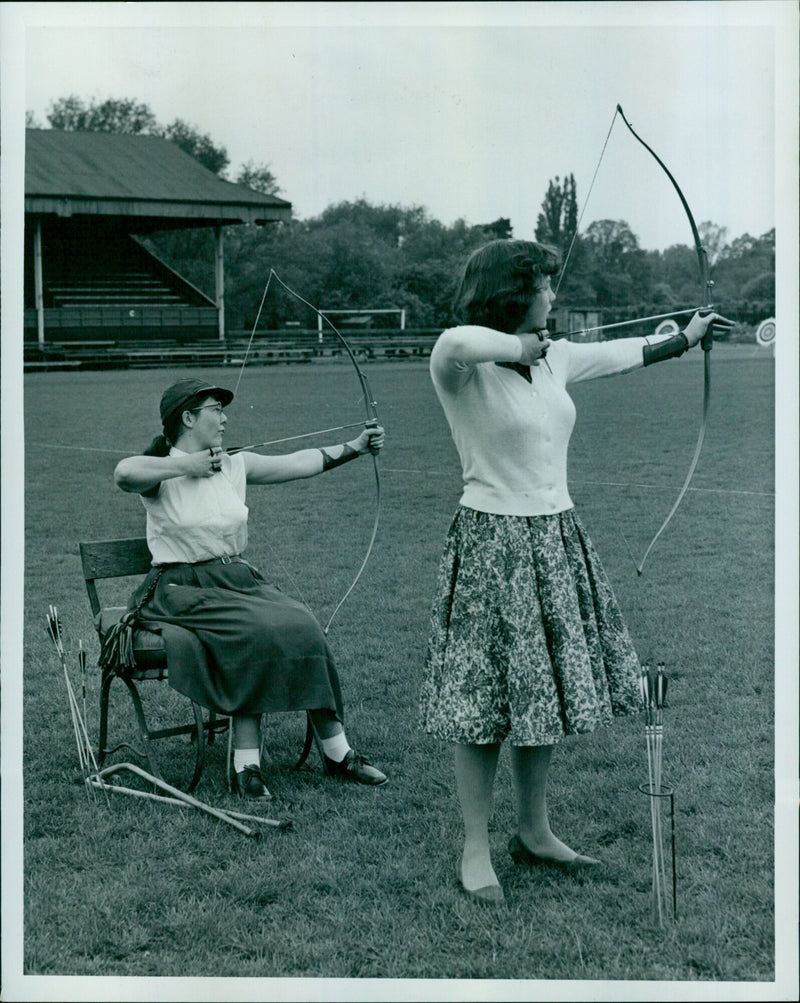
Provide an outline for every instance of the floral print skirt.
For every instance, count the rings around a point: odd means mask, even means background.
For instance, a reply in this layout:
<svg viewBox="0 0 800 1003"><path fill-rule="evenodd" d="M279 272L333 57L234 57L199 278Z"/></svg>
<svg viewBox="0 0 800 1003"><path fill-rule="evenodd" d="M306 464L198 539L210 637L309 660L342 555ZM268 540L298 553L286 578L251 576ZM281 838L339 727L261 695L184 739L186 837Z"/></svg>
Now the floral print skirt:
<svg viewBox="0 0 800 1003"><path fill-rule="evenodd" d="M473 745L508 741L515 745L553 745L566 734L590 732L614 717L641 710L639 661L612 589L593 546L574 509L550 516L520 517L486 513L460 506L448 533L440 565L420 699L422 729L443 740Z"/></svg>

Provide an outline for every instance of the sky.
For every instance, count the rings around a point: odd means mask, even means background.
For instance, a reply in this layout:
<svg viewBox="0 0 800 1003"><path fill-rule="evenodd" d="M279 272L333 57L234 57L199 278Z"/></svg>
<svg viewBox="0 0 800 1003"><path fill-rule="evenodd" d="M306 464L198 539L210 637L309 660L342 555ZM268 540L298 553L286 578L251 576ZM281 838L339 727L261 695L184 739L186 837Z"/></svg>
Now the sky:
<svg viewBox="0 0 800 1003"><path fill-rule="evenodd" d="M74 93L85 101L133 97L149 106L161 124L183 118L228 151L232 175L244 161L268 164L298 218L312 217L333 203L363 198L374 204L421 206L447 226L459 218L473 225L509 217L516 237L531 238L549 180L574 173L585 229L593 219L625 219L647 249L692 242L689 226L665 175L617 118L588 201L589 188L617 105L675 175L698 223L708 220L726 228L729 238L761 235L775 226L776 47L787 40L780 19L794 4L717 2L707 3L237 4L18 4L31 9L24 38L24 105L43 126L52 101Z"/></svg>

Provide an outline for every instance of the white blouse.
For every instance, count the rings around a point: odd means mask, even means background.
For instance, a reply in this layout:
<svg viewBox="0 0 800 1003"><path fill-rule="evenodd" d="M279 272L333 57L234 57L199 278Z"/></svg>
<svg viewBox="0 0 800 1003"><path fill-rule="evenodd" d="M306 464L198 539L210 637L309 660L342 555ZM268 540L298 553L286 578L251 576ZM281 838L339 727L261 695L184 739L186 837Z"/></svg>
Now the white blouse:
<svg viewBox="0 0 800 1003"><path fill-rule="evenodd" d="M508 357L513 348L518 358L521 347L518 338L478 326L444 331L432 351L430 367L433 384L446 417L462 464L463 490L459 504L479 511L512 516L552 515L574 507L567 486L567 452L576 412L566 385L633 370L643 365L644 337L598 343L574 344L564 340L552 343L545 362L530 369L531 383L514 371L491 362L475 362L474 357ZM664 339L660 337L648 339L651 344Z"/></svg>
<svg viewBox="0 0 800 1003"><path fill-rule="evenodd" d="M245 503L246 487L246 474L243 454L221 455L221 471L208 478L183 476L163 480L155 497L141 496L147 519L147 540L154 564L181 562L193 563L217 557L239 555L247 545L248 508ZM173 446L169 454L176 457L187 454Z"/></svg>

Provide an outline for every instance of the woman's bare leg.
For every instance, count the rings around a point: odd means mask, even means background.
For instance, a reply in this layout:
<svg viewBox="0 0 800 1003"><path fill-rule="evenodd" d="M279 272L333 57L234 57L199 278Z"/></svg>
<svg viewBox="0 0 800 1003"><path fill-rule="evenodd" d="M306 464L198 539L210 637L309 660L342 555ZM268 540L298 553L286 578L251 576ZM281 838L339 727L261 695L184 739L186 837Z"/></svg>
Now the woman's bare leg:
<svg viewBox="0 0 800 1003"><path fill-rule="evenodd" d="M498 884L491 860L488 833L488 823L492 802L492 795L500 748L500 744L473 745L457 744L454 752L456 785L464 822L465 838L461 868L462 881L465 888L472 890Z"/></svg>
<svg viewBox="0 0 800 1003"><path fill-rule="evenodd" d="M516 796L518 816L518 835L527 848L536 854L556 860L571 861L577 854L553 834L549 823L547 807L547 783L553 747L549 746L513 746L510 751L513 784Z"/></svg>

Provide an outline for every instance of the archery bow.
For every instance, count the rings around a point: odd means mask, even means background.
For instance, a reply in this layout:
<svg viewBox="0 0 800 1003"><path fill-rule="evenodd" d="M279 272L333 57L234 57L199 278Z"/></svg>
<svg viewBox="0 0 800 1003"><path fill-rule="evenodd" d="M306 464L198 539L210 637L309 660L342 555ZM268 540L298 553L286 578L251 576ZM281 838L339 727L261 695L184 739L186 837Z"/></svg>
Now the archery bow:
<svg viewBox="0 0 800 1003"><path fill-rule="evenodd" d="M703 446L707 424L710 404L711 376L711 358L710 354L713 343L713 324L710 325L701 342L704 355L704 389L702 417L694 452L689 469L681 489L666 518L650 542L637 568L637 573L641 576L646 560L651 550L672 519L688 489L696 469ZM622 107L618 103L616 111L634 137L649 152L664 171L675 189L687 216L691 229L698 261L704 309L710 309L713 283L710 278L707 253L702 244L697 226L685 196L673 175L653 149L638 135L624 114Z"/></svg>
<svg viewBox="0 0 800 1003"><path fill-rule="evenodd" d="M366 411L366 420L364 424L368 427L375 427L379 424L377 404L366 377L349 343L326 315L285 283L275 271L271 268L236 385L237 389L242 375L270 284L273 278L285 289L287 293L309 308L326 323L342 345L357 374ZM370 450L372 456L376 490L375 514L371 534L366 552L355 577L333 610L324 629L326 636L336 615L355 588L367 565L376 541L380 518L381 504L381 482L376 453ZM263 443L269 445L274 443Z"/></svg>
<svg viewBox="0 0 800 1003"><path fill-rule="evenodd" d="M635 131L625 115L621 105L617 104L589 189L567 252L555 292L559 289L579 230L581 221L617 117L621 117L626 126L637 141L650 153L666 174L680 199L690 225L699 267L703 306L687 311L677 311L663 316L676 316L682 313L710 309L713 283L709 276L707 252L702 244L697 226L685 196L673 175L659 156ZM672 519L689 487L699 460L704 441L710 405L711 375L710 353L713 342L713 324L708 329L702 340L704 356L704 397L701 423L691 463L681 489L666 518L648 545L641 560L636 566L637 574L641 576L649 553ZM564 337L581 332L557 332L554 337ZM614 326L622 326L631 322L624 322ZM642 318L636 321L660 318ZM588 329L599 330L604 328Z"/></svg>

